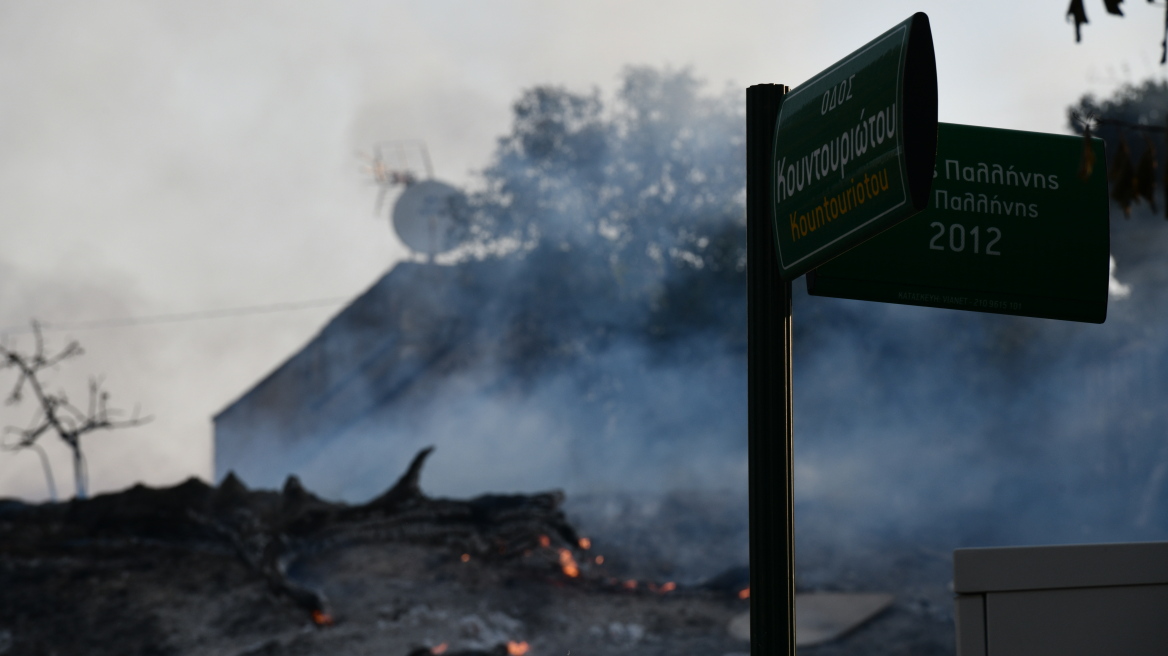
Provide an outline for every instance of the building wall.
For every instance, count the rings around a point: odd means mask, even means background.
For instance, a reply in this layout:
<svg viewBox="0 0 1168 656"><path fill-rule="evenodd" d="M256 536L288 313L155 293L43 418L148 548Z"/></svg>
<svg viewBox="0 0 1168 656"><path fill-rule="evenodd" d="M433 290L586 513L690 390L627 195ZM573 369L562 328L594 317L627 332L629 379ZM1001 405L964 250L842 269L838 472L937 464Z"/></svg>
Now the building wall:
<svg viewBox="0 0 1168 656"><path fill-rule="evenodd" d="M333 318L308 344L214 417L215 479L220 480L232 470L251 486L275 486L319 450L330 446L350 427L383 410L460 349L459 333L467 327L467 307L476 305L474 289L468 287L466 272L454 267L406 262L398 265Z"/></svg>

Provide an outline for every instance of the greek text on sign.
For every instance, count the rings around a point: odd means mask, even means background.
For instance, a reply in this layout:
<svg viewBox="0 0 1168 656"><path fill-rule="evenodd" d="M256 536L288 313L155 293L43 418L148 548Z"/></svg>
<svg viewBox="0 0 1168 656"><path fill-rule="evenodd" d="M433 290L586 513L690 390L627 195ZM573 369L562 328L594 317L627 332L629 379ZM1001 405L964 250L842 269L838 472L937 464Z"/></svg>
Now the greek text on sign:
<svg viewBox="0 0 1168 656"><path fill-rule="evenodd" d="M783 279L792 279L924 208L928 199L936 137L936 70L927 16L918 13L784 96L776 125L772 198L780 271Z"/></svg>
<svg viewBox="0 0 1168 656"><path fill-rule="evenodd" d="M1100 323L1106 319L1109 254L1109 227L1106 180L1102 169L1083 182L1077 172L1084 142L1078 137L940 124L935 173L929 208L808 274L808 292L817 295ZM1101 140L1091 142L1097 161L1105 161Z"/></svg>

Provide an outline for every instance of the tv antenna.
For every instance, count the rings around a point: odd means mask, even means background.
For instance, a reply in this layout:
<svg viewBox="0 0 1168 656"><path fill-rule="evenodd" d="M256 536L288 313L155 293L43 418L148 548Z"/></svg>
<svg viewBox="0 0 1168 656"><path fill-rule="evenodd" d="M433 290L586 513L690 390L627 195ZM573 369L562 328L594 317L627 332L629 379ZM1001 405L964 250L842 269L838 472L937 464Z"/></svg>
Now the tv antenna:
<svg viewBox="0 0 1168 656"><path fill-rule="evenodd" d="M380 141L374 144L372 156L362 155L369 163L366 170L380 188L374 213L380 215L385 200L390 190L399 187L404 188L394 204L391 214L391 226L402 242L414 252L424 255L428 262L433 262L435 256L456 248L461 242L458 229L464 222L466 204L464 194L454 186L434 179L431 161L425 143L418 140ZM418 167L419 162L426 175L422 180Z"/></svg>

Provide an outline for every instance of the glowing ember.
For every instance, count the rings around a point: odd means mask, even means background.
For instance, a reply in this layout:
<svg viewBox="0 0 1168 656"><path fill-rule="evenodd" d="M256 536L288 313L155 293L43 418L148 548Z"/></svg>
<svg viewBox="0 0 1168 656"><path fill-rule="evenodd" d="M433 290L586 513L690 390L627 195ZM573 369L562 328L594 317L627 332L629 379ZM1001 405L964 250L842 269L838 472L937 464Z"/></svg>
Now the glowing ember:
<svg viewBox="0 0 1168 656"><path fill-rule="evenodd" d="M507 652L509 656L522 656L528 652L529 646L526 641L518 642L509 641L507 644Z"/></svg>
<svg viewBox="0 0 1168 656"><path fill-rule="evenodd" d="M470 554L465 553L461 555L461 561L464 563L469 562L470 558Z"/></svg>
<svg viewBox="0 0 1168 656"><path fill-rule="evenodd" d="M638 584L636 580L631 579L624 581L623 586L626 589L632 590L637 588Z"/></svg>
<svg viewBox="0 0 1168 656"><path fill-rule="evenodd" d="M448 644L444 642L435 646L430 649L431 653L437 655L443 654L448 649Z"/></svg>
<svg viewBox="0 0 1168 656"><path fill-rule="evenodd" d="M314 623L319 626L330 626L334 624L334 620L329 614L319 610L313 610L311 616Z"/></svg>
<svg viewBox="0 0 1168 656"><path fill-rule="evenodd" d="M580 537L578 543L580 548L586 550L590 549L591 545L590 539L585 537Z"/></svg>
<svg viewBox="0 0 1168 656"><path fill-rule="evenodd" d="M741 599L748 599L750 596L750 588L748 587L743 589L738 592L738 597Z"/></svg>
<svg viewBox="0 0 1168 656"><path fill-rule="evenodd" d="M675 590L677 586L675 582L667 582L661 586L660 589L661 592L669 592Z"/></svg>
<svg viewBox="0 0 1168 656"><path fill-rule="evenodd" d="M602 555L597 555L594 560L597 565L599 565L603 564L605 559Z"/></svg>
<svg viewBox="0 0 1168 656"><path fill-rule="evenodd" d="M560 549L559 556L560 565L565 575L574 578L579 576L580 572L577 564L571 553L568 549Z"/></svg>
<svg viewBox="0 0 1168 656"><path fill-rule="evenodd" d="M540 546L546 548L550 546L550 538L546 535L539 535L539 542Z"/></svg>

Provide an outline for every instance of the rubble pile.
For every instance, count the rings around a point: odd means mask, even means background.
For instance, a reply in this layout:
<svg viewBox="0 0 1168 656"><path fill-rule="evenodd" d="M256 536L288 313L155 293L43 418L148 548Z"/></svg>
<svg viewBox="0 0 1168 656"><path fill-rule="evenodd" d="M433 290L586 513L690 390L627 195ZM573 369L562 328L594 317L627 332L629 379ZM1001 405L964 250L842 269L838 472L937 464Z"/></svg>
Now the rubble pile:
<svg viewBox="0 0 1168 656"><path fill-rule="evenodd" d="M231 474L216 488L194 479L169 488L138 487L85 500L39 504L0 499L0 654L227 654L422 654L524 653L533 656L568 653L723 654L749 650L725 629L749 604L735 594L671 582L617 578L605 568L603 555L564 518L561 492L521 495L485 495L466 500L430 498L420 491L419 477L429 449L418 454L400 481L366 504L352 505L319 499L291 476L280 492L249 489Z"/></svg>

